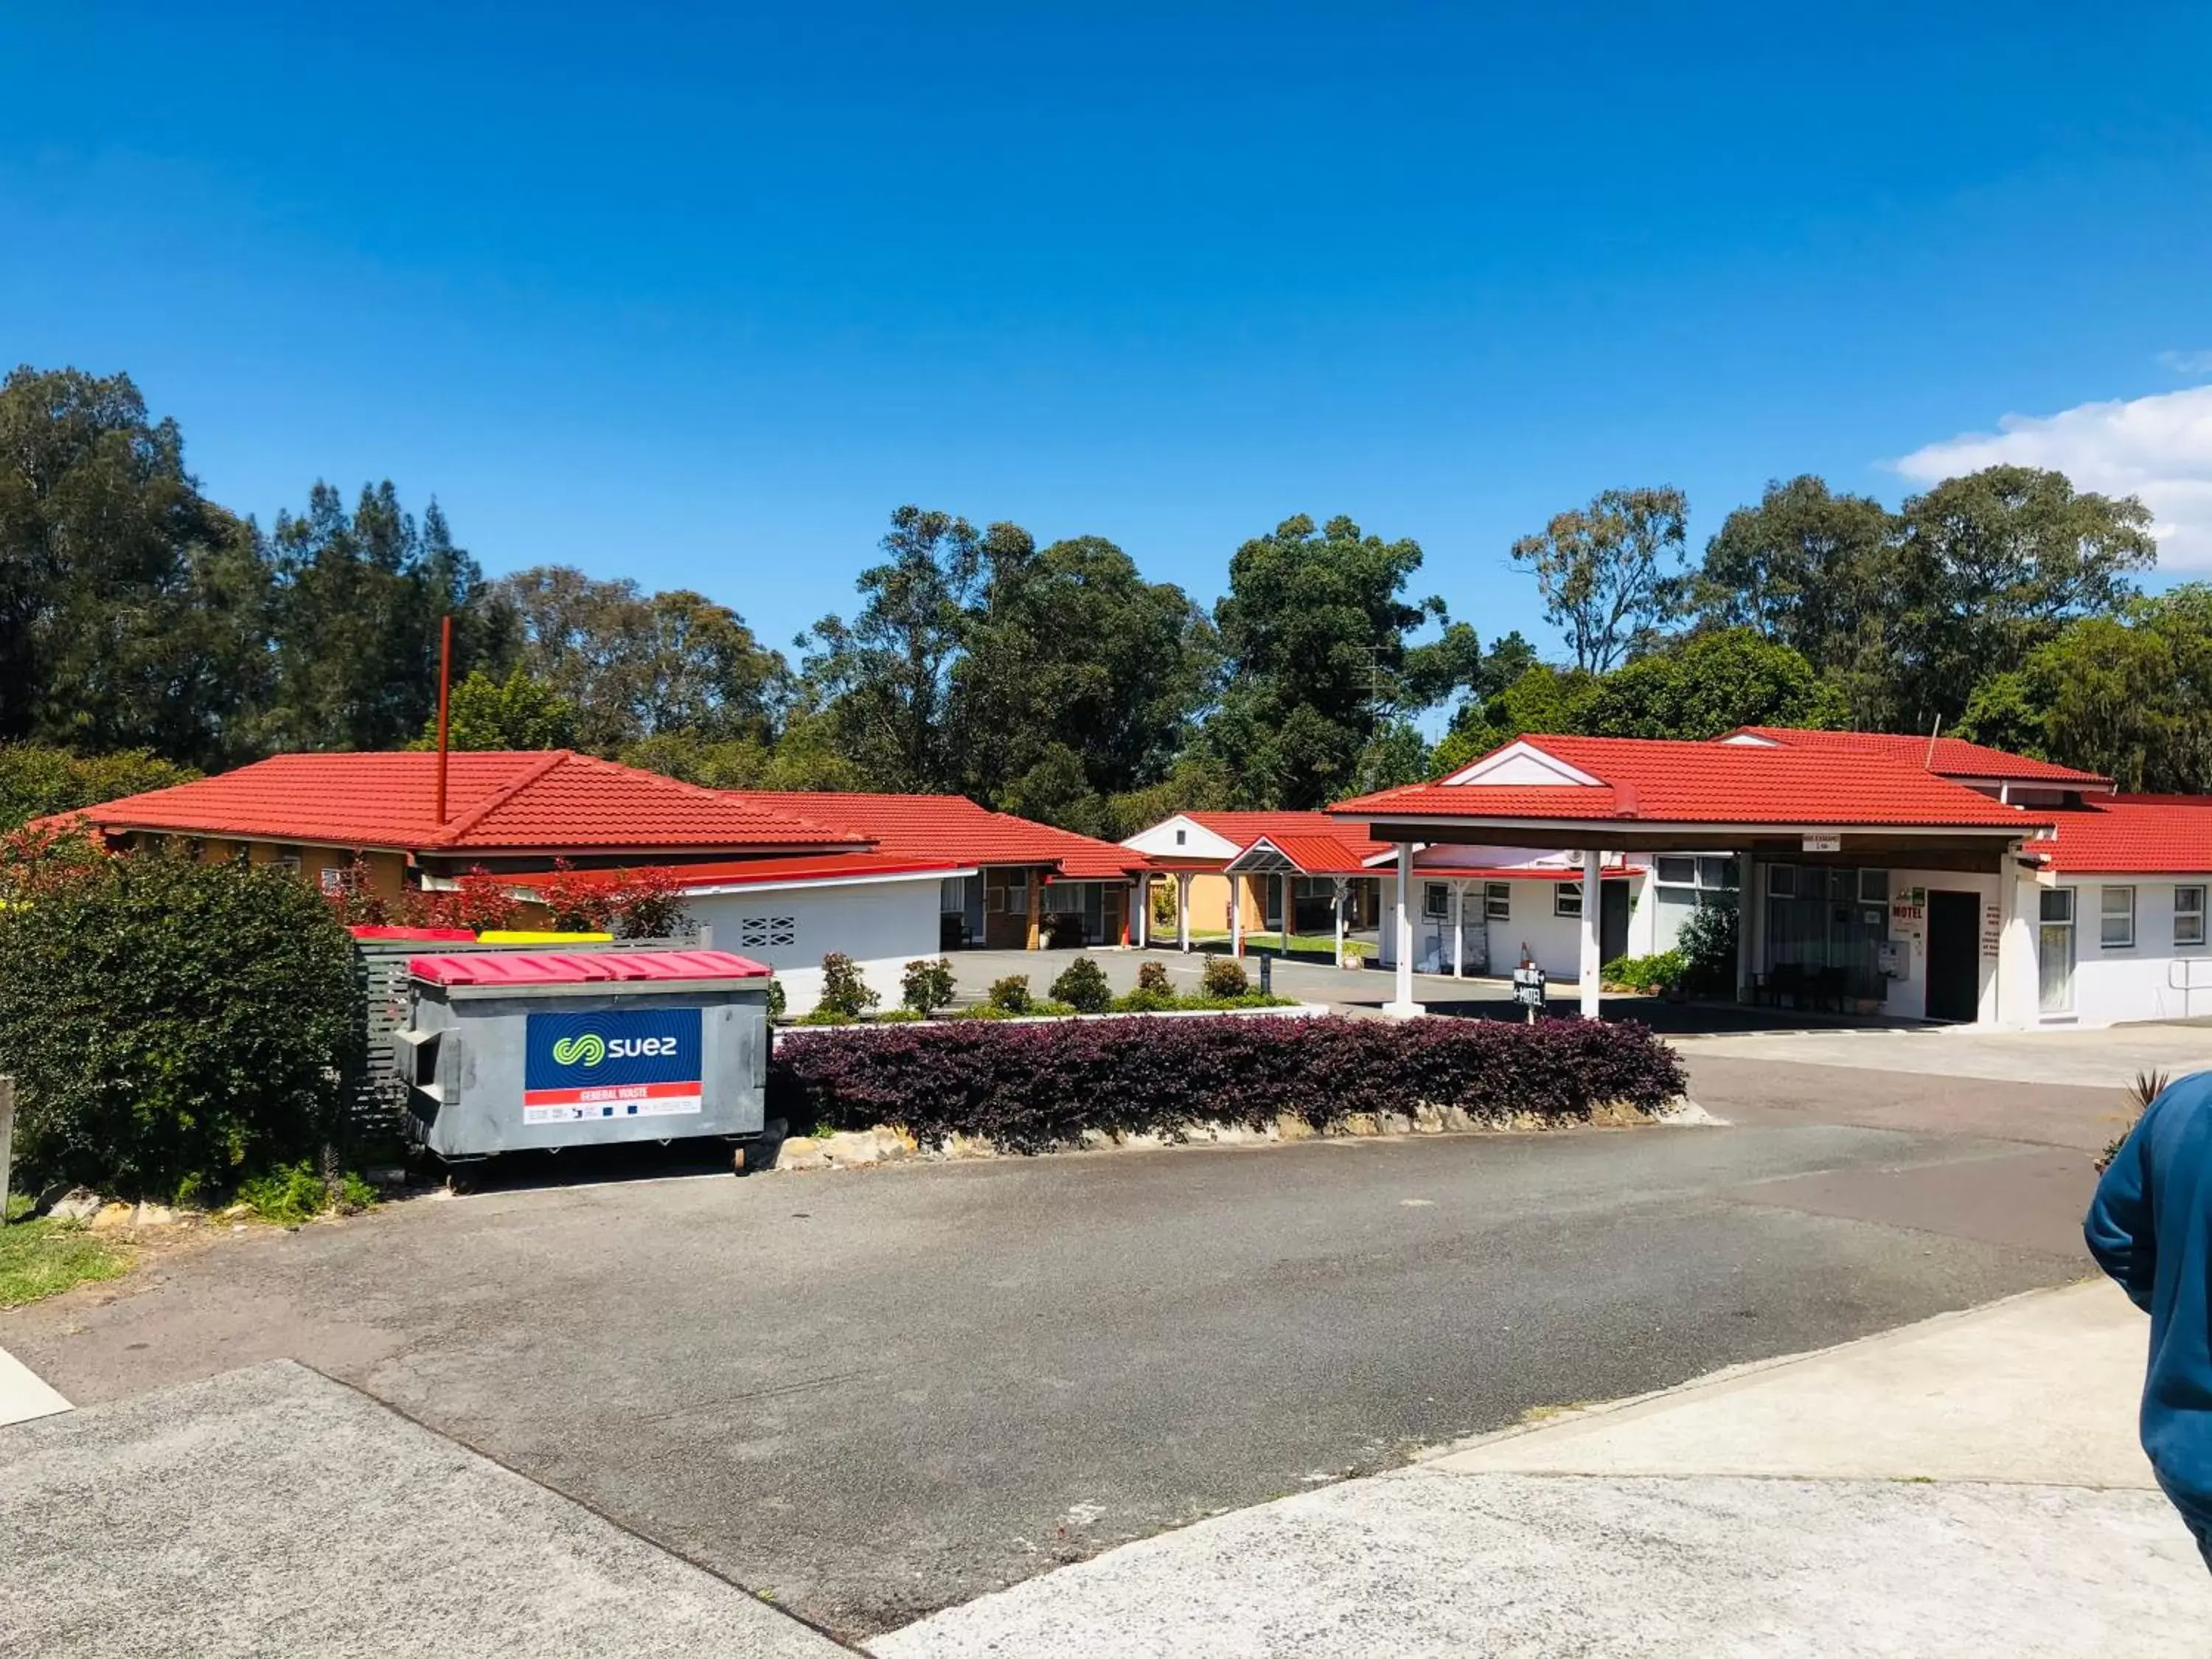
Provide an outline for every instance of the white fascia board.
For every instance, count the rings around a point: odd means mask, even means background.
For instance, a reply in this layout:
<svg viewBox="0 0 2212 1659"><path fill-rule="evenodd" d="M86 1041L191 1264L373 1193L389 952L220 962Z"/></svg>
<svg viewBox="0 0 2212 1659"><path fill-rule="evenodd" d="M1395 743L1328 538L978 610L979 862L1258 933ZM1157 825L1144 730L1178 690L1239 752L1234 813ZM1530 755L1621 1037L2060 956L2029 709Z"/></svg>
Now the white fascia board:
<svg viewBox="0 0 2212 1659"><path fill-rule="evenodd" d="M923 882L935 883L945 879L973 876L979 872L977 866L926 870L756 882L720 881L679 889L685 896L701 896Z"/></svg>
<svg viewBox="0 0 2212 1659"><path fill-rule="evenodd" d="M1120 845L1151 856L1232 859L1243 849L1236 843L1184 814L1176 814L1122 841ZM1181 844L1176 842L1173 833L1181 830L1187 839Z"/></svg>
<svg viewBox="0 0 2212 1659"><path fill-rule="evenodd" d="M1373 869L1395 869L1398 856L1395 847L1362 860L1363 867ZM1415 842L1413 845L1416 858L1429 847L1429 842Z"/></svg>
<svg viewBox="0 0 2212 1659"><path fill-rule="evenodd" d="M1567 763L1525 738L1516 740L1440 781L1444 787L1487 782L1509 783L1522 787L1575 786L1597 787L1607 787L1603 781Z"/></svg>

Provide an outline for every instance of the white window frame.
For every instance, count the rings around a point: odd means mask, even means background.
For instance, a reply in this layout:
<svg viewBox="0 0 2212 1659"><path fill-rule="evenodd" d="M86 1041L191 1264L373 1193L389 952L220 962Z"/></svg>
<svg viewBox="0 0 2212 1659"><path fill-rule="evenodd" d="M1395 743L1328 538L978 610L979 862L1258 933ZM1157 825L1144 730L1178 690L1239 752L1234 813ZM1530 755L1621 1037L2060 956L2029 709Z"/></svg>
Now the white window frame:
<svg viewBox="0 0 2212 1659"><path fill-rule="evenodd" d="M2039 894L2037 939L2039 1013L2045 1018L2071 1015L2078 992L2078 907L2076 889L2061 887L2041 890ZM2068 997L2063 1005L2045 1004L2040 983L2049 969L2044 953L2052 942L2051 934L2063 931L2066 956ZM2063 912L2063 915L2052 915L2054 908Z"/></svg>
<svg viewBox="0 0 2212 1659"><path fill-rule="evenodd" d="M1511 918L1512 883L1497 880L1484 884L1484 899L1485 920L1489 921L1510 921Z"/></svg>
<svg viewBox="0 0 2212 1659"><path fill-rule="evenodd" d="M1653 859L1653 879L1656 883L1674 887L1695 888L1698 884L1698 866L1693 854L1661 854ZM1671 873L1668 866L1675 866ZM1681 866L1686 866L1686 873Z"/></svg>
<svg viewBox="0 0 2212 1659"><path fill-rule="evenodd" d="M1580 920L1584 914L1583 889L1583 882L1577 880L1560 881L1555 884L1553 896L1553 914L1555 917Z"/></svg>
<svg viewBox="0 0 2212 1659"><path fill-rule="evenodd" d="M2100 886L2100 948L2105 950L2132 949L2136 943L2136 887L2132 884L2114 884ZM2114 924L2118 922L2124 933L2116 933ZM2113 905L2116 897L2121 902L2118 909Z"/></svg>
<svg viewBox="0 0 2212 1659"><path fill-rule="evenodd" d="M2172 943L2177 947L2203 946L2205 943L2206 886L2202 884L2184 884L2174 886ZM2190 902L2185 905L2184 895L2191 896Z"/></svg>

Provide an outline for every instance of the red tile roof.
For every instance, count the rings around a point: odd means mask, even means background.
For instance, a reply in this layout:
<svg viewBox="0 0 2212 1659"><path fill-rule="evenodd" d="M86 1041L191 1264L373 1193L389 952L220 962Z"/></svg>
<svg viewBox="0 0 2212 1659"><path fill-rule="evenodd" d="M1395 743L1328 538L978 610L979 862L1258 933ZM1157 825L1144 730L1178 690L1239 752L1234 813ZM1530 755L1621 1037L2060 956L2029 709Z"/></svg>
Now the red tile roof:
<svg viewBox="0 0 2212 1659"><path fill-rule="evenodd" d="M1796 749L1881 753L1951 778L2047 783L2109 787L2111 779L1950 737L1936 738L1931 758L1929 738L1921 736L1745 726L1729 736L1753 736Z"/></svg>
<svg viewBox="0 0 2212 1659"><path fill-rule="evenodd" d="M798 813L813 821L840 825L873 840L883 853L977 866L1050 865L1067 879L1121 880L1145 864L1142 856L1114 844L982 807L963 796L815 792L755 792L737 796L769 810Z"/></svg>
<svg viewBox="0 0 2212 1659"><path fill-rule="evenodd" d="M1244 849L1263 836L1280 847L1286 838L1323 837L1338 842L1351 870L1357 870L1362 860L1389 848L1389 843L1376 841L1362 833L1356 826L1322 811L1193 811L1182 815Z"/></svg>
<svg viewBox="0 0 2212 1659"><path fill-rule="evenodd" d="M2212 796L2122 795L2087 797L2081 806L2051 810L2044 814L2056 823L2056 840L2032 844L2060 874L2212 874Z"/></svg>
<svg viewBox="0 0 2212 1659"><path fill-rule="evenodd" d="M2024 835L2046 817L2021 811L1878 750L1678 741L1529 735L1519 741L1600 781L1596 786L1423 783L1381 791L1330 808L1342 816L1590 821L1632 819L1662 823L2014 829Z"/></svg>
<svg viewBox="0 0 2212 1659"><path fill-rule="evenodd" d="M836 880L861 880L948 874L975 866L951 856L920 857L878 850L860 849L785 857L772 856L656 866L676 878L682 890L695 892L735 886L769 884L810 884ZM616 888L632 879L637 872L627 869L574 872L571 881ZM520 873L507 879L516 890L532 890L541 876Z"/></svg>
<svg viewBox="0 0 2212 1659"><path fill-rule="evenodd" d="M568 750L455 752L450 757L446 821L434 817L436 755L424 751L283 755L209 778L122 799L88 809L85 816L103 830L137 829L421 852L659 852L861 847L866 838L732 795Z"/></svg>

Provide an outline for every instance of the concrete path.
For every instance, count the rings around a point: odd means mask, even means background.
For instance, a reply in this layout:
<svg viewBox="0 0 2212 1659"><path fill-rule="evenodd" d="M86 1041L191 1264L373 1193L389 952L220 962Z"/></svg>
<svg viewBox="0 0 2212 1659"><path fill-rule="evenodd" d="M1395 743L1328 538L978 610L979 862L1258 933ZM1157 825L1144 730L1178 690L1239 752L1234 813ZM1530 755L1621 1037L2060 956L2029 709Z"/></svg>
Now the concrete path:
<svg viewBox="0 0 2212 1659"><path fill-rule="evenodd" d="M286 1361L0 1431L0 1652L65 1659L176 1653L198 1658L312 1654L325 1659L472 1659L489 1652L576 1656L718 1656L726 1659L832 1659L845 1650L739 1589L337 1383Z"/></svg>
<svg viewBox="0 0 2212 1659"><path fill-rule="evenodd" d="M2192 1541L2157 1492L2129 1432L2143 1336L2142 1320L2106 1286L2089 1285L2022 1297L1810 1355L1739 1370L1641 1401L1485 1439L1410 1468L1251 1509L1116 1551L877 1639L880 1659L950 1659L1047 1653L1070 1659L1204 1654L1213 1659L1350 1659L1353 1656L2203 1656L2212 1644L2212 1591Z"/></svg>
<svg viewBox="0 0 2212 1659"><path fill-rule="evenodd" d="M2045 1085L2125 1088L2139 1071L2162 1071L2176 1075L2212 1068L2212 1025L2133 1024L2093 1030L2058 1029L2012 1032L1952 1027L1778 1032L1676 1038L1686 1054L1806 1064Z"/></svg>
<svg viewBox="0 0 2212 1659"><path fill-rule="evenodd" d="M70 1402L6 1350L0 1348L0 1427L70 1410Z"/></svg>

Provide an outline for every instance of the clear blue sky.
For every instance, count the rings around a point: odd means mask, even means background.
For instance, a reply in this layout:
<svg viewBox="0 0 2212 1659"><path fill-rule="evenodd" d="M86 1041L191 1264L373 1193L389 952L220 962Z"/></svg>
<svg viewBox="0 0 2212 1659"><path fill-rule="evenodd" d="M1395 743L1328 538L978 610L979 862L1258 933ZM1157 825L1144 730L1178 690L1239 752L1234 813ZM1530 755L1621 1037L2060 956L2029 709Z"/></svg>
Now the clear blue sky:
<svg viewBox="0 0 2212 1659"><path fill-rule="evenodd" d="M1298 510L1421 541L1430 589L1485 632L1540 629L1532 587L1504 560L1510 540L1606 485L1673 482L1690 493L1694 546L1769 477L1808 470L1893 500L1910 487L1886 461L2007 415L2171 393L2212 360L2212 7L2124 5L1099 6L618 7L21 5L0 17L0 357L133 374L156 411L176 416L208 491L266 522L321 476L348 489L389 476L416 507L434 494L489 571L552 560L713 594L779 644L826 609L845 610L890 508L905 501L1024 524L1042 539L1096 532L1210 602L1237 543Z"/></svg>

